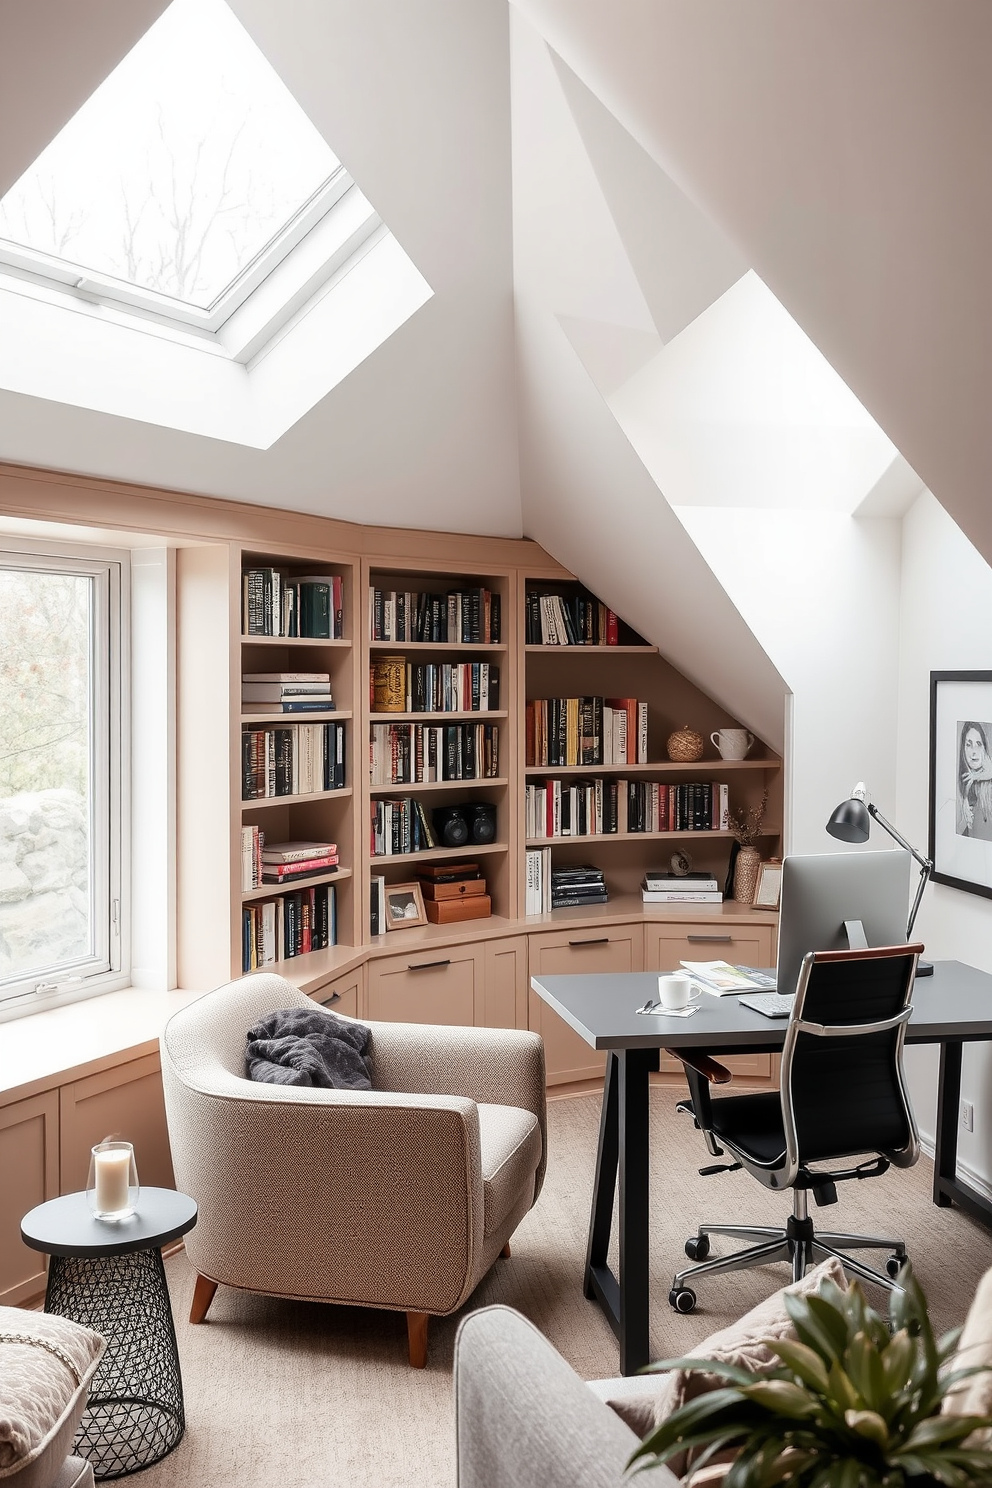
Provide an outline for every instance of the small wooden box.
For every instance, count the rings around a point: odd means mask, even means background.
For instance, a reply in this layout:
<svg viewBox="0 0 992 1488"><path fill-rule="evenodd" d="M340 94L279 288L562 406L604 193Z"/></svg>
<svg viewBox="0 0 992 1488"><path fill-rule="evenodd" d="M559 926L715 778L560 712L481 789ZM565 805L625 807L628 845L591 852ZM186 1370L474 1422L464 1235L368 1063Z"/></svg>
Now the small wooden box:
<svg viewBox="0 0 992 1488"><path fill-rule="evenodd" d="M429 899L424 902L428 920L434 923L448 923L491 916L491 897L487 894L475 894L474 896L437 900Z"/></svg>
<svg viewBox="0 0 992 1488"><path fill-rule="evenodd" d="M420 881L424 900L450 900L474 897L486 894L486 882L484 878L475 878L448 883L437 883L427 880Z"/></svg>

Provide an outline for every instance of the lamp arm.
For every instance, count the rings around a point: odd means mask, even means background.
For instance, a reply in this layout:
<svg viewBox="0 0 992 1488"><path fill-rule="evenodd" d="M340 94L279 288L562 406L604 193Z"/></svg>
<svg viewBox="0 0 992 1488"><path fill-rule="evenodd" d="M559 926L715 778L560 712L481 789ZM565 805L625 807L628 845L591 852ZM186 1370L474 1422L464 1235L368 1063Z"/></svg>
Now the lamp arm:
<svg viewBox="0 0 992 1488"><path fill-rule="evenodd" d="M911 938L914 923L921 903L924 890L933 870L933 862L924 856L907 841L898 831L877 809L870 801L866 806L873 819L903 848L907 850L920 867L921 874L916 894L910 912L907 931L907 941Z"/></svg>

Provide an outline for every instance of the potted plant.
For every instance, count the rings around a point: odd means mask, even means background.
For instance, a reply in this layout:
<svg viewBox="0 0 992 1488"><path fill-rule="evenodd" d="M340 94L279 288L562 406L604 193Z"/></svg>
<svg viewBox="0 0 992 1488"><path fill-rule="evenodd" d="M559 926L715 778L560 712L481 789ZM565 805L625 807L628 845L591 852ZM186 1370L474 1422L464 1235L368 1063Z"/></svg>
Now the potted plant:
<svg viewBox="0 0 992 1488"><path fill-rule="evenodd" d="M845 1291L829 1280L808 1298L786 1293L785 1300L797 1340L767 1340L767 1346L780 1362L760 1376L728 1364L696 1358L663 1361L649 1367L653 1372L674 1368L699 1370L725 1379L727 1385L697 1397L679 1409L644 1439L627 1466L636 1471L687 1453L690 1478L719 1456L733 1453L722 1488L916 1488L939 1484L953 1488L992 1483L992 1447L967 1441L975 1431L992 1426L992 1417L940 1413L942 1400L964 1379L988 1368L946 1369L958 1343L959 1328L935 1341L922 1292L907 1263L890 1303L891 1328L869 1307L857 1281Z"/></svg>
<svg viewBox="0 0 992 1488"><path fill-rule="evenodd" d="M757 882L760 859L760 853L754 844L761 832L768 796L765 790L758 805L749 807L746 811L740 808L732 809L729 816L729 830L739 846L733 860L733 896L735 901L745 904L753 903Z"/></svg>

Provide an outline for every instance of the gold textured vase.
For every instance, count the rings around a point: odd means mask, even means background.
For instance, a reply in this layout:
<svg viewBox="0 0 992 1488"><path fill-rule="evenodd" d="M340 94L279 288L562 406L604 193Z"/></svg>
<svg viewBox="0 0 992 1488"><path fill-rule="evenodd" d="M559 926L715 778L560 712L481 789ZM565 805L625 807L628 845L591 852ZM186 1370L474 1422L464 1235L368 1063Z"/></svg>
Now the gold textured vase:
<svg viewBox="0 0 992 1488"><path fill-rule="evenodd" d="M761 861L760 851L752 846L742 846L737 855L734 868L733 897L736 902L747 905L753 904L757 885L758 872Z"/></svg>

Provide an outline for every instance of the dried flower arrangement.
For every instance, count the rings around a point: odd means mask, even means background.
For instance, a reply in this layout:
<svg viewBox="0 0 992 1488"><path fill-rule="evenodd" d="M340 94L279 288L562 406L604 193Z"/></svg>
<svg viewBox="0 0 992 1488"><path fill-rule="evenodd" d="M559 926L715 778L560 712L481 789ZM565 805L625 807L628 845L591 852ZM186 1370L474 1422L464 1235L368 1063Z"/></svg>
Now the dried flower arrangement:
<svg viewBox="0 0 992 1488"><path fill-rule="evenodd" d="M769 793L765 790L758 805L749 807L745 810L733 807L730 812L729 831L741 846L752 846L761 833Z"/></svg>

